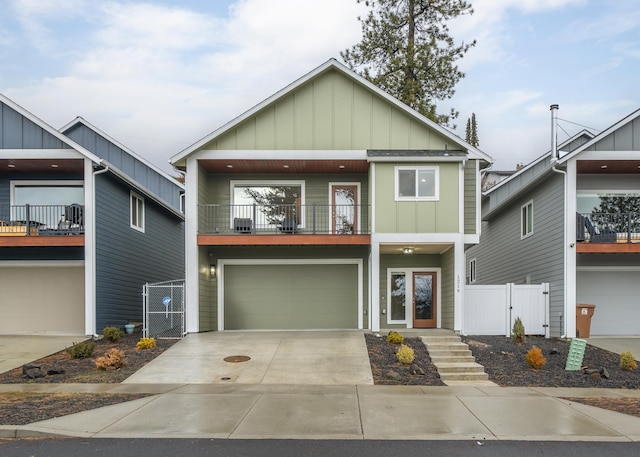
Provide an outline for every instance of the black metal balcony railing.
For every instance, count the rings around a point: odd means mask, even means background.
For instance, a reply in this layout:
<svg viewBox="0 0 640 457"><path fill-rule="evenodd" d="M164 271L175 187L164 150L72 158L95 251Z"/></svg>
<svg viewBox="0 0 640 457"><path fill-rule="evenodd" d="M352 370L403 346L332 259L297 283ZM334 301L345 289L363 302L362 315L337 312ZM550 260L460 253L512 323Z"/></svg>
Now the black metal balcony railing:
<svg viewBox="0 0 640 457"><path fill-rule="evenodd" d="M0 236L13 236L17 235L32 236L47 236L84 234L84 206L79 204L65 205L0 205Z"/></svg>
<svg viewBox="0 0 640 457"><path fill-rule="evenodd" d="M241 233L259 234L280 233L291 234L295 233L314 234L340 234L349 235L370 233L368 205L324 205L320 204L300 205L293 204L279 205L239 205L204 204L199 205L198 232L202 234L218 234Z"/></svg>
<svg viewBox="0 0 640 457"><path fill-rule="evenodd" d="M615 242L627 243L640 242L640 213L632 212L625 212L621 213L577 213L576 234L577 241L588 241L594 243L617 243Z"/></svg>

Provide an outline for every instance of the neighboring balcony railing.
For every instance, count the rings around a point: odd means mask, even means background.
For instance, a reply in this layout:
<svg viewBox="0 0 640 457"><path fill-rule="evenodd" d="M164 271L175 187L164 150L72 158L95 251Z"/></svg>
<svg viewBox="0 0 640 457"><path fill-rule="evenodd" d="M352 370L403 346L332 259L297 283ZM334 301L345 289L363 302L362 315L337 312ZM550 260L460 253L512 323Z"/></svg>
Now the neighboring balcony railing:
<svg viewBox="0 0 640 457"><path fill-rule="evenodd" d="M623 212L621 213L577 213L576 216L576 237L577 241L586 241L594 243L627 243L640 242L640 213L632 212Z"/></svg>
<svg viewBox="0 0 640 457"><path fill-rule="evenodd" d="M44 236L75 235L84 234L84 206L79 204L65 205L0 205L0 236Z"/></svg>
<svg viewBox="0 0 640 457"><path fill-rule="evenodd" d="M232 233L251 234L269 234L278 233L293 234L297 233L312 234L339 234L343 235L364 234L370 233L369 214L369 205L324 205L320 204L300 205L293 204L279 205L236 205L202 204L199 208L198 230L199 234L228 234Z"/></svg>

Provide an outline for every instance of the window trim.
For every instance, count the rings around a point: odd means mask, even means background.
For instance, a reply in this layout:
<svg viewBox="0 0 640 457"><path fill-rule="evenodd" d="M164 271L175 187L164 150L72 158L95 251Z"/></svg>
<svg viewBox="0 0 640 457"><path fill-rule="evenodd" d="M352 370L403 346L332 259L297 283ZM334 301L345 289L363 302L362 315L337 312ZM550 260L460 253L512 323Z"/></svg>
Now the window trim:
<svg viewBox="0 0 640 457"><path fill-rule="evenodd" d="M146 206L144 197L134 191L130 191L130 196L129 200L130 206L130 227L135 230L145 233L146 211ZM142 216L141 217L142 220L140 224L140 211L136 211L137 218L135 222L134 220L134 198L136 202L136 210L140 209L138 203L141 203L142 207Z"/></svg>
<svg viewBox="0 0 640 457"><path fill-rule="evenodd" d="M474 258L469 261L469 284L475 284L477 280L477 260L478 259Z"/></svg>
<svg viewBox="0 0 640 457"><path fill-rule="evenodd" d="M394 183L395 201L439 201L439 166L394 166ZM417 195L413 196L400 196L400 185L399 172L402 171L415 171L415 183L416 195L419 187L418 184L418 171L434 171L434 194L430 196L421 196Z"/></svg>
<svg viewBox="0 0 640 457"><path fill-rule="evenodd" d="M529 200L528 202L521 206L520 215L520 236L522 240L529 237L534 233L533 210L533 200Z"/></svg>

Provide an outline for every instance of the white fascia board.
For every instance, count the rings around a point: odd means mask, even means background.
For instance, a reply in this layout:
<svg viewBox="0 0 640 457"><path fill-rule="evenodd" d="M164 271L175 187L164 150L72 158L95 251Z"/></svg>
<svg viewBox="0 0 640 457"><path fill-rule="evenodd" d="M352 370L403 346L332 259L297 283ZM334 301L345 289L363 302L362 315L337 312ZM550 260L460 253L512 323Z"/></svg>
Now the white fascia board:
<svg viewBox="0 0 640 457"><path fill-rule="evenodd" d="M85 267L85 260L11 260L9 261L0 261L0 268L6 267L15 268L24 267L28 268L39 267L51 267L55 268L64 267Z"/></svg>
<svg viewBox="0 0 640 457"><path fill-rule="evenodd" d="M575 157L576 160L637 160L640 155L639 151L601 151L590 150L582 152L579 157Z"/></svg>
<svg viewBox="0 0 640 457"><path fill-rule="evenodd" d="M82 159L86 158L85 156L76 150L72 149L2 149L2 159Z"/></svg>
<svg viewBox="0 0 640 457"><path fill-rule="evenodd" d="M93 162L98 164L101 163L101 159L90 151L73 141L51 126L25 109L2 94L0 92L0 101L25 117L61 141L82 154Z"/></svg>
<svg viewBox="0 0 640 457"><path fill-rule="evenodd" d="M479 244L480 240L480 235L478 234L465 234L463 240L465 245L466 244Z"/></svg>
<svg viewBox="0 0 640 457"><path fill-rule="evenodd" d="M408 162L417 162L415 161L424 162L463 162L469 159L468 157L452 156L431 156L427 157L423 156L389 156L387 157L369 157L367 158L369 162L391 162L395 163Z"/></svg>
<svg viewBox="0 0 640 457"><path fill-rule="evenodd" d="M366 150L203 150L198 153L197 160L208 160L212 159L217 160L367 160Z"/></svg>
<svg viewBox="0 0 640 457"><path fill-rule="evenodd" d="M168 174L130 149L83 118L79 116L78 117L64 126L59 130L63 133L78 124L82 124L102 137L139 161L179 187L184 190L184 185Z"/></svg>

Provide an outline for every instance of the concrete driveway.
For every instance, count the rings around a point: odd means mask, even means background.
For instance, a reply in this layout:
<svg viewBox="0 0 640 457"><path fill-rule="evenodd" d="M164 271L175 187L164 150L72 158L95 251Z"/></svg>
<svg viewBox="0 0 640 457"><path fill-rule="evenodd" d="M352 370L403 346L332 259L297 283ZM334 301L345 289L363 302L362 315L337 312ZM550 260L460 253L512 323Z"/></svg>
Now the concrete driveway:
<svg viewBox="0 0 640 457"><path fill-rule="evenodd" d="M625 351L631 351L637 360L640 359L640 337L637 336L633 337L614 337L616 336L606 337L591 337L587 339L588 344L619 354Z"/></svg>
<svg viewBox="0 0 640 457"><path fill-rule="evenodd" d="M75 342L83 341L88 337L79 335L71 336L29 335L0 335L0 374L25 364L60 351L70 346Z"/></svg>
<svg viewBox="0 0 640 457"><path fill-rule="evenodd" d="M288 331L284 332L214 332L190 334L127 379L124 383L142 384L165 383L189 384L208 383L245 384L350 385L373 385L373 380L363 331Z"/></svg>

